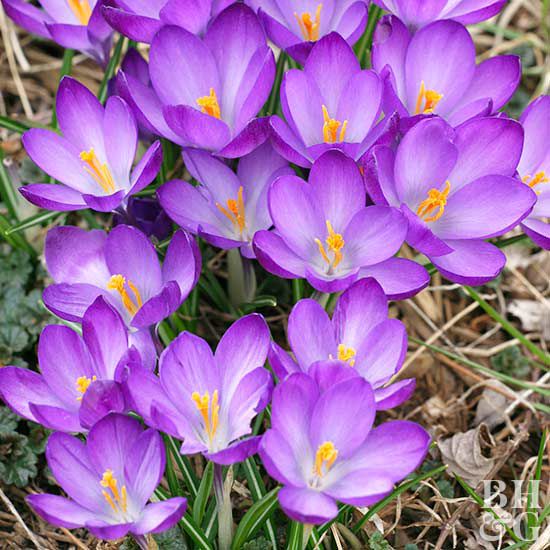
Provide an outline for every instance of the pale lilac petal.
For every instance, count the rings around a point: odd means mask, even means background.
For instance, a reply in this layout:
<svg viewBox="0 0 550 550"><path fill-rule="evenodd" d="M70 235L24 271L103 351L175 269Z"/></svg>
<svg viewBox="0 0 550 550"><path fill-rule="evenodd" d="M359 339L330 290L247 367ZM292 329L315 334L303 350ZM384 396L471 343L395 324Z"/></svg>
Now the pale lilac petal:
<svg viewBox="0 0 550 550"><path fill-rule="evenodd" d="M88 308L98 296L102 296L110 301L110 296L107 291L103 291L96 286L88 284L70 284L62 283L48 286L44 291L42 296L44 303L49 310L63 319L76 322L81 322L84 314Z"/></svg>
<svg viewBox="0 0 550 550"><path fill-rule="evenodd" d="M328 496L318 491L308 488L287 487L282 488L279 492L278 496L279 502L284 512L293 519L302 523L319 524L329 521L337 516L338 512L338 508L334 500Z"/></svg>
<svg viewBox="0 0 550 550"><path fill-rule="evenodd" d="M151 533L159 533L167 530L174 526L181 518L184 514L187 506L187 500L182 497L175 497L164 501L151 503L146 506L139 520L132 525L131 532L137 535L143 535Z"/></svg>
<svg viewBox="0 0 550 550"><path fill-rule="evenodd" d="M300 466L293 453L292 449L281 434L276 429L269 429L263 436L259 448L259 454L263 464L270 476L274 478L280 483L290 485L297 487L305 487L306 485Z"/></svg>
<svg viewBox="0 0 550 550"><path fill-rule="evenodd" d="M306 269L306 264L304 260L290 249L281 237L272 231L259 231L254 235L253 245L256 256L261 265L268 271L280 277L289 279L305 277Z"/></svg>
<svg viewBox="0 0 550 550"><path fill-rule="evenodd" d="M371 469L355 470L340 478L329 486L324 492L333 498L350 505L355 506L369 506L375 503L391 492L394 485L389 475L384 472L376 472Z"/></svg>
<svg viewBox="0 0 550 550"><path fill-rule="evenodd" d="M20 187L19 191L26 200L37 206L48 210L61 211L71 211L86 208L86 203L83 199L81 193L65 185L45 184L36 183Z"/></svg>
<svg viewBox="0 0 550 550"><path fill-rule="evenodd" d="M31 494L26 497L28 504L33 508L36 513L46 521L56 526L71 529L83 527L86 523L95 519L96 513L91 511L64 497L56 495L46 494Z"/></svg>
<svg viewBox="0 0 550 550"><path fill-rule="evenodd" d="M387 387L381 388L375 390L375 398L377 410L386 410L394 408L400 405L409 399L415 390L416 384L416 379L407 379L396 382Z"/></svg>

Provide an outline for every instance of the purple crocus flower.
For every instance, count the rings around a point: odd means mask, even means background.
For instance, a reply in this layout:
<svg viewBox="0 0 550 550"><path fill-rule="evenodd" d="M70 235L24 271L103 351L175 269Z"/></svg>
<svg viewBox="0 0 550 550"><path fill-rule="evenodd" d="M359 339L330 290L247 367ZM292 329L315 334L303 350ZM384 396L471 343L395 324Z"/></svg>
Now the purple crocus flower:
<svg viewBox="0 0 550 550"><path fill-rule="evenodd" d="M127 329L119 314L99 296L84 314L82 325L82 336L67 326L59 325L50 325L44 328L39 339L38 356L41 374L22 368L9 366L0 369L0 394L9 407L21 416L55 430L66 432L84 432L102 417L112 411L123 412L130 407L121 385L124 366L128 360L134 360L135 349L130 349Z"/></svg>
<svg viewBox="0 0 550 550"><path fill-rule="evenodd" d="M328 362L345 371L351 376L359 375L373 386L377 410L393 408L409 398L415 387L415 379L403 380L386 387L387 383L401 369L407 350L407 338L405 326L398 319L388 319L388 308L387 299L380 285L373 279L364 279L355 283L341 295L336 304L332 321L320 304L313 299L302 299L294 306L288 320L288 340L295 360L276 343L272 343L269 355L269 362L277 376L282 379L294 372L307 372L312 365L321 362Z"/></svg>
<svg viewBox="0 0 550 550"><path fill-rule="evenodd" d="M531 103L524 112L521 118L521 122L524 128L525 138L522 155L518 167L518 171L523 181L533 189L537 196L537 201L531 213L522 223L522 227L527 235L538 245L545 249L550 249L550 224L548 220L550 216L550 150L548 146L550 142L550 96L546 95L540 97Z"/></svg>
<svg viewBox="0 0 550 550"><path fill-rule="evenodd" d="M377 74L372 71L362 70L353 50L339 34L332 33L315 44L304 66L304 70L293 69L285 73L281 87L281 104L287 123L274 115L270 121L273 131L272 140L278 151L290 161L304 167L310 167L312 162L328 149L339 148L356 160L360 158L385 128L386 121L376 124L380 118L383 84Z"/></svg>
<svg viewBox="0 0 550 550"><path fill-rule="evenodd" d="M162 149L158 141L152 144L134 169L132 169L138 143L137 125L131 110L124 100L119 97L110 97L105 108L89 90L77 81L66 76L60 84L56 102L57 116L62 135L48 129L31 129L23 135L23 143L27 152L33 161L49 175L60 181L60 185L39 183L21 187L20 191L27 200L45 209L65 211L89 208L107 213L124 203L129 196L142 190L157 176L162 160Z"/></svg>
<svg viewBox="0 0 550 550"><path fill-rule="evenodd" d="M402 116L438 114L455 126L474 116L494 114L510 99L517 87L521 76L520 59L516 56L510 55L493 57L476 66L476 55L474 43L467 29L455 21L439 21L429 24L412 36L403 23L394 16L386 16L379 22L375 32L372 53L372 66L385 79L384 110L387 114L396 111Z"/></svg>
<svg viewBox="0 0 550 550"><path fill-rule="evenodd" d="M244 4L235 4L225 9L210 25L203 39L179 27L165 27L158 32L151 44L149 69L152 83L152 88L128 75L121 75L120 86L125 89L123 94L148 122L155 133L179 144L213 151L222 156L236 158L249 153L266 140L269 134L268 118L255 118L269 96L275 75L275 64L272 51L267 45L265 34L254 12Z"/></svg>
<svg viewBox="0 0 550 550"><path fill-rule="evenodd" d="M368 13L368 2L361 0L302 0L295 2L289 2L285 0L245 0L249 5L257 11L269 37L278 47L284 50L299 63L304 64L315 42L333 31L339 33L351 46L359 39L365 30ZM331 80L333 75L326 75L327 80Z"/></svg>
<svg viewBox="0 0 550 550"><path fill-rule="evenodd" d="M27 501L36 512L47 521L57 526L71 529L85 527L95 536L102 539L118 539L130 533L140 542L141 547L147 548L144 535L167 530L180 520L185 512L187 503L184 497L175 497L159 502L147 503L163 477L165 466L165 453L163 441L159 433L151 429L144 430L138 420L119 414L110 414L94 425L90 431L86 443L75 437L64 433L54 433L49 439L46 450L46 457L53 476L69 498L51 494L32 494L27 497Z"/></svg>
<svg viewBox="0 0 550 550"><path fill-rule="evenodd" d="M376 277L388 296L395 298L413 295L428 284L429 277L424 269L414 262L401 258L392 258L400 248L407 233L407 223L403 215L395 208L384 206L366 206L366 195L362 177L355 162L337 149L323 154L313 165L307 182L296 176L281 176L270 187L268 200L275 231L257 231L253 243L256 256L265 269L282 278L306 278L315 289L324 292L335 292L347 289L356 279L368 276Z"/></svg>
<svg viewBox="0 0 550 550"><path fill-rule="evenodd" d="M394 151L387 145L374 146L367 163L366 180L370 195L377 204L392 205L401 209L409 221L407 242L428 257L445 277L455 282L474 285L482 284L497 276L505 264L505 256L499 249L483 240L500 235L513 228L529 214L536 200L536 195L531 188L514 178L522 148L523 130L518 122L502 117L472 119L455 130L441 118L433 117L421 121L409 130Z"/></svg>
<svg viewBox="0 0 550 550"><path fill-rule="evenodd" d="M204 35L209 21L235 0L107 0L106 4L103 9L103 14L105 18L114 29L137 42L150 43L157 32L163 27L169 25L177 25L196 35Z"/></svg>
<svg viewBox="0 0 550 550"><path fill-rule="evenodd" d="M376 410L373 389L362 377L335 379L333 369L316 368L312 374L295 373L275 388L272 404L271 428L264 434L258 451L266 470L271 476L284 485L278 495L280 505L288 516L297 521L316 524L331 520L338 515L336 500L355 506L368 506L377 502L392 491L395 483L403 479L420 465L427 453L431 437L422 427L410 421L391 421L372 428Z"/></svg>
<svg viewBox="0 0 550 550"><path fill-rule="evenodd" d="M196 187L189 183L179 180L173 180L163 185L158 191L160 202L170 217L183 228L202 237L211 244L226 249L239 247L244 257L253 258L252 238L258 230L271 228L272 224L268 209L267 196L269 186L277 177L294 173L285 160L275 152L270 143L267 142L240 160L236 174L224 163L207 152L189 149L183 154L186 167L192 175L201 185Z"/></svg>
<svg viewBox="0 0 550 550"><path fill-rule="evenodd" d="M48 270L55 283L44 290L43 299L47 307L61 318L79 322L87 308L98 296L102 296L118 310L127 325L134 329L145 329L159 322L178 309L198 280L201 268L201 258L195 241L183 231L176 232L170 241L162 267L152 244L142 232L132 226L118 225L107 234L99 230L86 231L80 228L67 226L54 228L48 232L45 244L45 257Z"/></svg>
<svg viewBox="0 0 550 550"><path fill-rule="evenodd" d="M107 65L112 38L113 30L104 19L101 12L101 0L39 0L42 9L35 6L25 0L2 0L2 4L8 16L17 24L31 33L54 41L64 47L79 50L93 58L102 65Z"/></svg>
<svg viewBox="0 0 550 550"><path fill-rule="evenodd" d="M507 0L432 0L428 2L424 0L373 0L378 6L396 16L408 26L413 31L422 27L434 21L444 19L451 19L465 25L477 23L488 19L499 13Z"/></svg>
<svg viewBox="0 0 550 550"><path fill-rule="evenodd" d="M263 367L267 355L270 337L268 328L263 318L256 313L241 318L228 329L220 341L214 355L205 340L188 332L181 333L164 351L159 361L159 377L143 369L131 369L127 382L128 388L140 414L148 424L182 440L181 454L202 453L210 460L218 464L230 464L241 461L256 452L260 437L251 436L251 419L266 406L271 395L272 381L269 371Z"/></svg>

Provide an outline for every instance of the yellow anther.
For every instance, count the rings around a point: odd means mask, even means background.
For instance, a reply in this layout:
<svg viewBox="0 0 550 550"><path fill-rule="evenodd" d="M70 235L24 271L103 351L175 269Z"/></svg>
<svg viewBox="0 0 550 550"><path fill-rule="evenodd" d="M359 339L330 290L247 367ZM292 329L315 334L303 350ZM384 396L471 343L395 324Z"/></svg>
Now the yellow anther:
<svg viewBox="0 0 550 550"><path fill-rule="evenodd" d="M67 0L68 5L74 14L82 25L87 26L91 17L92 13L92 9L90 5L89 0Z"/></svg>
<svg viewBox="0 0 550 550"><path fill-rule="evenodd" d="M246 223L245 209L243 195L243 188L241 185L238 191L237 200L233 199L227 199L227 207L222 206L220 203L216 203L216 207L230 220L242 236Z"/></svg>
<svg viewBox="0 0 550 550"><path fill-rule="evenodd" d="M314 21L309 12L305 12L300 15L296 11L294 14L300 28L304 40L309 41L316 41L319 39L320 23L322 4L317 5Z"/></svg>
<svg viewBox="0 0 550 550"><path fill-rule="evenodd" d="M204 421L205 429L210 441L214 438L219 424L219 410L220 408L218 400L218 390L215 390L212 395L211 399L208 391L201 396L198 392L193 392L191 396Z"/></svg>
<svg viewBox="0 0 550 550"><path fill-rule="evenodd" d="M330 143L343 142L344 140L348 122L346 119L343 124L339 121L335 119L330 118L327 107L324 105L322 105L324 123L323 126L323 137L325 143ZM341 125L341 129L338 136L338 131Z"/></svg>
<svg viewBox="0 0 550 550"><path fill-rule="evenodd" d="M115 478L111 469L107 469L103 474L99 484L107 490L102 490L102 494L113 510L114 512L119 513L119 512L126 513L127 509L127 492L125 484L122 486L119 492L117 479Z"/></svg>
<svg viewBox="0 0 550 550"><path fill-rule="evenodd" d="M83 396L86 392L91 384L97 380L97 378L95 375L90 378L83 376L77 378L76 383L76 387L77 391L83 395L76 398L80 402L83 398Z"/></svg>
<svg viewBox="0 0 550 550"><path fill-rule="evenodd" d="M196 100L197 104L201 107L201 111L204 113L219 119L221 118L221 113L220 108L216 94L214 88L210 88L210 92L209 95L203 96Z"/></svg>
<svg viewBox="0 0 550 550"><path fill-rule="evenodd" d="M415 112L414 114L429 114L433 113L436 107L443 97L443 95L434 90L426 90L424 81L422 80L419 93L417 97Z"/></svg>
<svg viewBox="0 0 550 550"><path fill-rule="evenodd" d="M343 258L343 254L341 251L345 244L345 242L342 235L335 232L330 222L327 219L326 224L328 235L325 241L329 252L333 252L333 259L331 260L320 239L314 239L319 248L319 251L326 263L332 268L336 268Z"/></svg>
<svg viewBox="0 0 550 550"><path fill-rule="evenodd" d="M107 288L110 290L115 290L119 292L124 306L130 315L134 316L143 304L140 293L136 286L131 281L120 274L116 274L111 277L107 284ZM134 298L132 298L126 289L126 285L130 289L133 294Z"/></svg>
<svg viewBox="0 0 550 550"><path fill-rule="evenodd" d="M349 363L352 368L355 364L356 350L351 347L347 347L343 344L338 344L338 360Z"/></svg>
<svg viewBox="0 0 550 550"><path fill-rule="evenodd" d="M438 220L443 215L450 189L451 186L449 181L446 181L445 188L442 192L434 188L428 191L428 198L421 202L417 210L417 215L426 222L430 222Z"/></svg>
<svg viewBox="0 0 550 550"><path fill-rule="evenodd" d="M550 183L550 179L546 175L545 171L541 171L536 173L534 177L527 175L522 178L522 181L534 190L536 194L540 194L542 192L534 188L540 184Z"/></svg>
<svg viewBox="0 0 550 550"><path fill-rule="evenodd" d="M315 458L314 472L317 476L321 477L328 472L336 460L338 455L338 451L334 445L331 441L326 441L318 447Z"/></svg>
<svg viewBox="0 0 550 550"><path fill-rule="evenodd" d="M83 151L79 154L81 159L85 164L84 169L106 193L114 193L115 189L115 184L110 171L106 163L101 163L96 155L94 148L92 148L88 151Z"/></svg>

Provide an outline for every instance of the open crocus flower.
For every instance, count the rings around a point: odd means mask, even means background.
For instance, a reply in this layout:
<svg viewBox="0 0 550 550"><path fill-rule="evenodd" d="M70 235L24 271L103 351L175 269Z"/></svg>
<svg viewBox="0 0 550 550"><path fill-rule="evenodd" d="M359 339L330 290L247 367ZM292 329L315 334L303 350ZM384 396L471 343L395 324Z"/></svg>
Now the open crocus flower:
<svg viewBox="0 0 550 550"><path fill-rule="evenodd" d="M131 79L128 80L128 94L132 99L132 104L157 131L169 139L175 134L177 143L217 152L218 155L234 158L249 153L266 140L269 133L268 118L255 118L270 94L275 74L275 64L272 51L267 45L265 34L254 12L244 4L234 4L223 11L210 25L203 39L179 27L165 27L158 32L151 44L149 70L154 91L142 83L135 91L131 89ZM171 128L167 135L164 126Z"/></svg>
<svg viewBox="0 0 550 550"><path fill-rule="evenodd" d="M187 332L181 333L166 349L160 357L159 377L143 369L131 369L127 382L130 393L136 404L138 413L143 416L147 424L182 440L181 454L203 453L209 460L219 464L230 464L241 461L256 452L260 437L251 436L250 422L256 414L265 408L271 395L272 381L269 371L263 367L267 355L270 337L268 328L263 318L256 313L241 318L228 329L220 341L214 355L205 340Z"/></svg>
<svg viewBox="0 0 550 550"><path fill-rule="evenodd" d="M518 167L518 171L523 182L533 189L537 196L537 201L530 215L523 221L522 226L524 230L536 244L545 249L550 249L550 225L549 221L550 215L550 149L548 145L550 141L550 96L546 95L538 98L529 105L521 117L521 122L524 128L525 138L522 155Z"/></svg>
<svg viewBox="0 0 550 550"><path fill-rule="evenodd" d="M282 379L294 372L307 372L312 365L328 361L351 374L357 374L369 382L375 391L376 409L387 409L397 406L410 397L415 387L415 379L407 379L385 387L388 382L401 368L407 349L407 339L405 327L401 321L387 318L388 312L387 298L379 284L373 279L364 279L355 283L341 295L337 302L332 320L320 304L312 299L301 300L294 306L288 320L288 340L296 361L277 344L272 343L269 355L269 362L278 377Z"/></svg>
<svg viewBox="0 0 550 550"><path fill-rule="evenodd" d="M106 4L103 9L103 14L105 18L114 29L137 42L150 43L157 32L166 25L177 25L194 34L203 35L210 20L235 1L233 0L107 0Z"/></svg>
<svg viewBox="0 0 550 550"><path fill-rule="evenodd" d="M304 66L304 70L293 69L285 73L281 87L281 104L287 123L283 122L278 116L273 116L270 121L273 131L272 140L278 151L290 161L304 167L310 167L312 162L328 149L339 148L356 160L361 157L387 125L385 121L375 126L380 117L383 85L377 74L372 71L362 70L353 50L342 37L334 32L319 41L313 48Z"/></svg>
<svg viewBox="0 0 550 550"><path fill-rule="evenodd" d="M161 204L170 217L183 228L202 237L211 244L226 249L240 247L241 253L246 257L253 258L252 239L257 230L270 228L272 224L268 209L267 196L269 185L279 176L294 173L286 161L273 150L272 145L268 142L240 160L236 174L222 162L207 152L189 149L183 154L186 167L192 175L201 185L197 187L180 180L170 181L157 190Z"/></svg>
<svg viewBox="0 0 550 550"><path fill-rule="evenodd" d="M271 185L268 200L275 231L257 231L253 241L256 256L265 269L282 278L306 278L315 289L324 292L343 291L359 278L371 275L377 279L389 297L402 297L414 294L428 284L429 278L426 271L416 263L400 258L392 258L402 244L407 231L407 223L404 217L396 208L375 206L366 207L366 195L362 177L355 162L338 150L332 150L323 154L313 165L307 182L295 176L282 176Z"/></svg>
<svg viewBox="0 0 550 550"><path fill-rule="evenodd" d="M500 235L514 227L529 214L537 197L531 188L514 178L522 149L523 131L520 123L506 118L477 118L465 123L455 130L441 118L435 117L420 121L408 131L394 152L388 145L378 145L373 148L365 175L370 194L375 203L399 206L410 222L406 241L428 257L445 277L455 282L474 285L482 284L497 276L505 264L505 256L497 247L482 240Z"/></svg>
<svg viewBox="0 0 550 550"><path fill-rule="evenodd" d="M176 231L168 247L162 267L152 244L142 232L131 226L119 225L108 233L98 230L86 231L76 227L67 226L54 228L48 232L45 245L45 257L48 270L55 283L44 290L43 299L47 307L61 318L77 322L81 320L86 309L98 296L102 296L117 309L128 326L142 330L159 322L178 309L196 283L201 269L201 259L195 240L183 231Z"/></svg>
<svg viewBox="0 0 550 550"><path fill-rule="evenodd" d="M150 429L144 430L138 420L119 414L110 414L95 424L89 433L86 443L73 436L55 432L49 439L46 450L46 457L53 476L69 498L51 494L32 494L27 497L27 502L45 520L57 526L72 529L85 527L95 536L102 539L118 539L130 533L139 541L142 548L146 548L145 534L165 531L179 521L185 512L187 503L185 498L175 497L159 502L147 503L163 477L165 466L165 453L163 441L159 433Z"/></svg>
<svg viewBox="0 0 550 550"><path fill-rule="evenodd" d="M507 0L432 0L428 2L424 0L373 0L378 6L396 16L408 26L413 31L422 27L436 20L451 19L465 25L477 23L488 19L499 13Z"/></svg>
<svg viewBox="0 0 550 550"><path fill-rule="evenodd" d="M162 160L162 150L159 142L154 142L133 170L132 169L138 143L137 125L131 110L124 100L118 97L110 97L105 108L91 92L76 80L66 77L60 83L56 103L57 116L62 135L48 129L31 129L23 135L23 143L28 154L37 165L61 184L32 184L19 188L26 199L42 208L64 211L91 208L98 211L108 212L123 204L129 196L142 190L157 176Z"/></svg>
<svg viewBox="0 0 550 550"><path fill-rule="evenodd" d="M17 24L33 34L53 40L65 48L69 48L82 51L103 65L107 64L113 31L103 17L100 0L40 0L41 9L24 0L2 0L2 4L9 17Z"/></svg>
<svg viewBox="0 0 550 550"><path fill-rule="evenodd" d="M61 325L50 325L44 328L40 337L38 348L38 358L41 374L22 368L8 366L0 369L0 394L9 407L23 417L41 424L51 429L67 432L83 432L111 411L123 412L130 407L121 385L124 365L136 351L129 349L127 329L119 314L99 296L84 315L81 336L69 327Z"/></svg>
<svg viewBox="0 0 550 550"><path fill-rule="evenodd" d="M366 25L368 13L368 2L361 0L301 0L297 2L289 2L281 0L248 0L245 2L257 11L269 37L278 47L284 50L299 63L304 63L316 41L334 31L340 35L352 46L362 35Z"/></svg>
<svg viewBox="0 0 550 550"><path fill-rule="evenodd" d="M393 420L372 429L376 410L373 391L370 385L360 377L344 379L334 378L332 369L318 368L311 377L304 373L295 373L275 388L272 404L271 428L264 435L260 444L259 453L267 472L284 486L278 495L280 505L288 516L297 521L316 524L331 520L338 515L337 500L354 506L368 506L377 502L393 490L394 484L407 476L421 464L429 448L430 436L423 428L413 422Z"/></svg>
<svg viewBox="0 0 550 550"><path fill-rule="evenodd" d="M467 29L455 21L438 21L426 26L412 36L403 23L394 16L386 16L379 22L375 32L372 53L372 67L385 78L384 111L388 114L396 110L401 116L426 115L438 114L455 126L474 116L494 114L510 99L517 87L521 74L520 59L511 55L493 57L476 66L476 55L474 43Z"/></svg>

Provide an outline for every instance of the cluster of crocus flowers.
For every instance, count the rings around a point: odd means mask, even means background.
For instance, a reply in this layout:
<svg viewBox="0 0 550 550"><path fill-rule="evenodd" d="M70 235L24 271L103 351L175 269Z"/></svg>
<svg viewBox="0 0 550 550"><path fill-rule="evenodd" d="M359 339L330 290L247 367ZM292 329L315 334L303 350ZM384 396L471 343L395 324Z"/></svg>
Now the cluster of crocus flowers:
<svg viewBox="0 0 550 550"><path fill-rule="evenodd" d="M132 111L121 97L111 97L104 108L93 94L79 82L67 76L60 83L56 99L57 119L62 135L47 129L32 129L24 134L23 141L26 151L34 162L51 177L58 180L60 184L35 183L21 187L20 192L33 204L49 210L66 211L88 208L99 211L108 212L125 205L128 197L142 190L154 180L160 168L162 157L160 142L154 142L132 170L138 144L138 127Z"/></svg>
<svg viewBox="0 0 550 550"><path fill-rule="evenodd" d="M101 10L102 0L40 0L40 8L25 0L2 0L2 4L7 14L19 25L31 33L42 37L51 39L64 47L79 50L87 54L103 65L107 65L112 38L113 30L103 17Z"/></svg>

